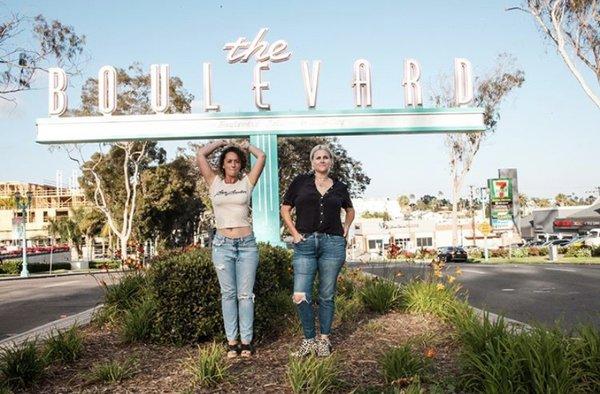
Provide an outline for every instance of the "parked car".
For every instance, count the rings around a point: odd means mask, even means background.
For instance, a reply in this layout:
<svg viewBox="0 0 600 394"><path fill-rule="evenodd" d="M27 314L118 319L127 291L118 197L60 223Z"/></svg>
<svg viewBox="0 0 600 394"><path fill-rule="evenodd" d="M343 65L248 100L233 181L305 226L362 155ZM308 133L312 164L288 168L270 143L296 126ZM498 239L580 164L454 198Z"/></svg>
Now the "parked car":
<svg viewBox="0 0 600 394"><path fill-rule="evenodd" d="M442 247L438 248L438 259L447 262L453 262L460 261L467 262L468 255L464 248L458 247L446 246L448 247Z"/></svg>
<svg viewBox="0 0 600 394"><path fill-rule="evenodd" d="M586 238L584 242L585 245L591 247L595 247L600 246L600 228L594 228L589 231L589 235Z"/></svg>
<svg viewBox="0 0 600 394"><path fill-rule="evenodd" d="M555 240L551 241L550 245L548 246L555 245L559 247L565 246L570 243L570 239L558 239L560 240Z"/></svg>

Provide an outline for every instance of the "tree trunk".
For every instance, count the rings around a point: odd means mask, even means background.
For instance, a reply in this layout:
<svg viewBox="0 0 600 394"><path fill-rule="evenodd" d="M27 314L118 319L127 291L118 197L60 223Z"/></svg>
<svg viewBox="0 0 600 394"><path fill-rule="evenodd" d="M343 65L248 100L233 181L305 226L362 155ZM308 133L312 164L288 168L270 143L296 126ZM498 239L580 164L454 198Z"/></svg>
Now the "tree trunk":
<svg viewBox="0 0 600 394"><path fill-rule="evenodd" d="M127 244L128 240L126 236L121 236L120 239L121 256L121 260L124 261L126 260L128 256L127 253Z"/></svg>

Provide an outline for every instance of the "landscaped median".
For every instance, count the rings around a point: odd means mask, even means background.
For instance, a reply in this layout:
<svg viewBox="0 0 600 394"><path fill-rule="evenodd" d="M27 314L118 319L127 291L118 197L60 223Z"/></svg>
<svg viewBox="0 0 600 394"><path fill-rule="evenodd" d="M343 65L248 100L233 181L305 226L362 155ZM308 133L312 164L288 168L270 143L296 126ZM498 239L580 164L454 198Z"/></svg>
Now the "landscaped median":
<svg viewBox="0 0 600 394"><path fill-rule="evenodd" d="M393 282L365 275L359 270L345 270L339 278L332 357L324 359L316 358L295 359L289 355L301 341L301 331L291 299L291 253L283 249L261 244L256 293L255 329L257 338L257 354L250 360L227 361L224 355L218 282L207 250L195 249L158 258L147 271L127 274L117 285L106 287L105 306L89 326L69 331L44 344L26 343L16 348L4 349L0 360L1 392L15 390L54 392L295 392L415 393L490 392L532 392L547 393L600 392L600 332L585 326L569 337L559 331L537 328L522 330L498 320L477 317L469 306L457 298L456 272L448 275L441 265L434 265L426 280L415 281L399 286Z"/></svg>

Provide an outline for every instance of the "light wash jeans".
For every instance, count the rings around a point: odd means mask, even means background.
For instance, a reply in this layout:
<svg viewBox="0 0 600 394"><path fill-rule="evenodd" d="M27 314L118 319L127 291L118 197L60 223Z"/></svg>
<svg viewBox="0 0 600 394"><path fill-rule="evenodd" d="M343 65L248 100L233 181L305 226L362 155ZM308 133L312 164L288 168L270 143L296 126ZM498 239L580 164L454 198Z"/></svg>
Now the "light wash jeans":
<svg viewBox="0 0 600 394"><path fill-rule="evenodd" d="M243 343L251 343L253 336L254 302L253 290L258 262L258 248L253 234L240 238L228 238L216 232L212 245L212 258L221 288L222 311L226 336L229 341L237 340L239 334Z"/></svg>
<svg viewBox="0 0 600 394"><path fill-rule="evenodd" d="M302 325L305 338L310 339L315 338L316 334L314 316L312 305L312 290L316 272L319 274L319 313L320 333L326 335L330 334L335 309L334 300L337 279L338 275L345 261L346 254L345 247L345 238L341 236L317 233L303 234L306 239L294 245L293 265L294 273L294 294L303 294L303 300L296 303L298 312Z"/></svg>

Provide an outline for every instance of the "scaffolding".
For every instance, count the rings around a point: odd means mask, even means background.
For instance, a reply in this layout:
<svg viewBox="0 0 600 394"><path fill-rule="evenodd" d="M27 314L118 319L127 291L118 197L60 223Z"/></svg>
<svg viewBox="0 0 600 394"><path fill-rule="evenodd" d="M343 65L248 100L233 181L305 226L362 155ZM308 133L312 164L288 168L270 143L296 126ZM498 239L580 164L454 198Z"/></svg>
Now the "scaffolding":
<svg viewBox="0 0 600 394"><path fill-rule="evenodd" d="M42 209L62 209L60 208L72 209L87 205L86 199L82 189L70 187L70 188L41 184L13 182L0 182L0 200L4 201L0 205L0 209L9 210L14 209L14 194L19 191L24 198L27 192L32 192L31 210Z"/></svg>

